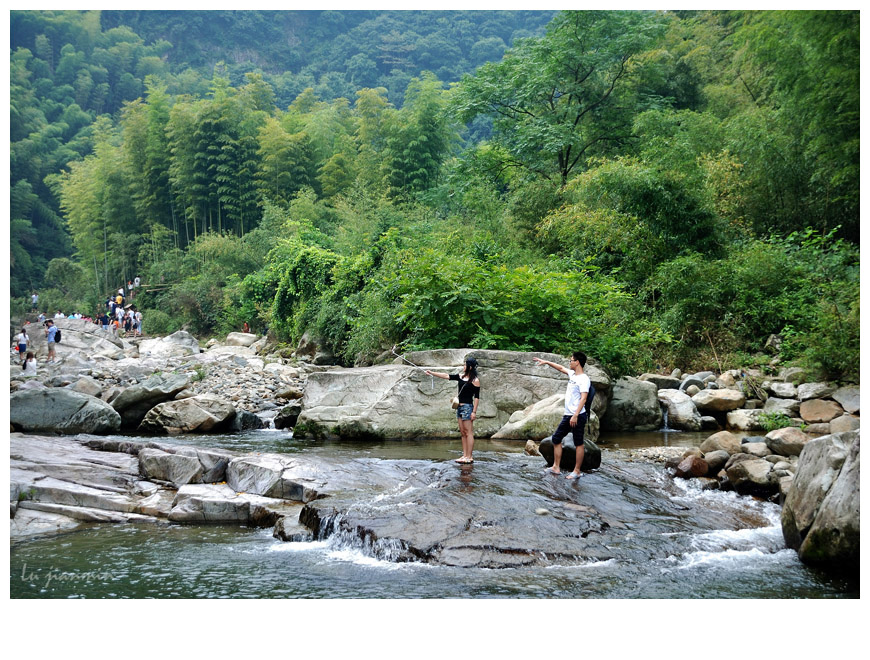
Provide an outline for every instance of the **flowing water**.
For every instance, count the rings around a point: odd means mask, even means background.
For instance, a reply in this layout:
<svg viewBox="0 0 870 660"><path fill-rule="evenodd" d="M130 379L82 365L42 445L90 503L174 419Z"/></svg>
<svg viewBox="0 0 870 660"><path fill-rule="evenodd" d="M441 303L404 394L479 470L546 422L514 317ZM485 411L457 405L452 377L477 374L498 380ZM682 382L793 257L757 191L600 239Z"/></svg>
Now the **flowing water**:
<svg viewBox="0 0 870 660"><path fill-rule="evenodd" d="M322 442L294 440L290 433L271 430L228 435L175 437L170 442L245 451L303 453L310 458L350 458L445 470L444 489L459 497L486 496L513 506L516 500L534 500L527 505L581 508L588 493L596 492L596 509L613 520L629 521L627 531L609 549L609 558L510 568L464 568L413 561L393 562L388 548L343 533L308 542L286 543L272 537L272 530L235 526L198 526L159 524L93 525L78 532L17 543L10 550L10 593L13 598L678 598L858 598L858 586L803 565L782 540L778 505L730 493L700 490L692 481L672 480L661 466L629 461L625 449L664 445L686 447L699 444L708 433L662 433L610 435L604 445L602 468L575 485L543 478L541 458L524 455L522 442L477 440L474 467L459 468L449 460L458 457L458 440L367 442ZM359 492L360 508L406 506L401 495Z"/></svg>

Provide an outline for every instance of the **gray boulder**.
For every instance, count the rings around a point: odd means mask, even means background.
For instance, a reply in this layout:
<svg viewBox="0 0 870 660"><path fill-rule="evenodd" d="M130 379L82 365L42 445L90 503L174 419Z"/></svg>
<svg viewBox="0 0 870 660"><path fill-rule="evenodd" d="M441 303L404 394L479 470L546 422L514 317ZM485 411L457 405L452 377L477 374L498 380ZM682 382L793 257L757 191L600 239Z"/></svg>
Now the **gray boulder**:
<svg viewBox="0 0 870 660"><path fill-rule="evenodd" d="M780 382L765 382L766 389L772 393L776 397L784 399L796 399L798 395L796 386L792 383Z"/></svg>
<svg viewBox="0 0 870 660"><path fill-rule="evenodd" d="M838 388L832 395L832 398L838 402L847 413L854 414L860 412L860 391L858 387L852 386L846 386Z"/></svg>
<svg viewBox="0 0 870 660"><path fill-rule="evenodd" d="M127 388L114 398L111 402L112 407L121 414L122 426L128 428L135 428L140 424L149 410L159 403L171 400L190 383L190 379L186 374L154 374L150 376L141 383Z"/></svg>
<svg viewBox="0 0 870 660"><path fill-rule="evenodd" d="M88 358L102 357L116 359L123 357L125 346L123 341L95 324L81 319L57 319L54 324L62 331L62 341L55 346L58 359L72 358L76 363L83 359L86 363ZM37 357L47 356L47 344L44 330L36 324L28 334L31 340L30 347Z"/></svg>
<svg viewBox="0 0 870 660"><path fill-rule="evenodd" d="M860 438L858 430L817 438L807 444L783 507L781 519L783 533L787 546L797 550L802 561L856 573L859 571L860 539Z"/></svg>
<svg viewBox="0 0 870 660"><path fill-rule="evenodd" d="M766 413L783 413L791 417L798 417L800 406L800 402L795 399L784 399L772 396L767 399L762 410Z"/></svg>
<svg viewBox="0 0 870 660"><path fill-rule="evenodd" d="M202 476L202 466L196 457L172 454L161 450L145 448L139 452L140 472L146 479L169 482L177 488L188 483L200 483Z"/></svg>
<svg viewBox="0 0 870 660"><path fill-rule="evenodd" d="M17 430L28 431L58 432L68 434L84 433L97 434L117 433L121 428L121 419L117 412L108 404L92 396L66 388L48 388L36 390L19 390L10 396L10 421Z"/></svg>
<svg viewBox="0 0 870 660"><path fill-rule="evenodd" d="M692 431L699 431L703 426L701 417L692 399L688 394L677 389L664 389L660 388L657 393L658 399L667 412L667 426L672 429Z"/></svg>
<svg viewBox="0 0 870 660"><path fill-rule="evenodd" d="M201 350L198 341L186 331L180 330L170 335L160 338L142 340L139 344L139 356L142 357L152 356L157 357L181 357L189 355L199 354Z"/></svg>
<svg viewBox="0 0 870 660"><path fill-rule="evenodd" d="M297 437L354 438L376 438L455 437L459 434L454 411L449 403L458 390L455 382L428 376L421 369L397 364L348 369L335 368L311 373L308 377L300 414L293 432ZM538 365L531 359L537 356L555 362L564 362L563 358L554 354L502 351L478 351L446 349L407 354L406 359L419 366L444 373L460 372L466 355L478 359L481 384L481 398L475 422L475 436L490 437L507 424L512 414L548 397L565 392L567 378L553 369ZM590 363L585 370L598 391L592 408L596 412L606 407L611 380L601 369Z"/></svg>
<svg viewBox="0 0 870 660"><path fill-rule="evenodd" d="M183 399L161 403L150 409L139 426L139 431L147 433L166 433L205 432L219 430L231 422L236 413L235 408L221 398L213 395L203 394Z"/></svg>
<svg viewBox="0 0 870 660"><path fill-rule="evenodd" d="M699 412L706 413L726 412L741 408L746 400L745 395L741 392L737 390L724 389L720 390L713 390L707 389L699 392L691 398Z"/></svg>
<svg viewBox="0 0 870 660"><path fill-rule="evenodd" d="M829 424L830 433L839 433L857 430L860 426L860 418L856 416L848 414L845 414L832 420Z"/></svg>
<svg viewBox="0 0 870 660"><path fill-rule="evenodd" d="M679 389L681 382L679 378L650 373L645 373L638 377L638 379L643 381L652 382L657 386L659 390L666 389Z"/></svg>
<svg viewBox="0 0 870 660"><path fill-rule="evenodd" d="M837 389L835 385L823 382L816 382L812 383L806 383L802 384L797 387L798 398L803 402L813 399L825 398L831 396Z"/></svg>
<svg viewBox="0 0 870 660"><path fill-rule="evenodd" d="M225 343L228 346L235 346L250 347L260 338L257 335L249 333L236 332L232 332L227 335Z"/></svg>
<svg viewBox="0 0 870 660"><path fill-rule="evenodd" d="M739 431L756 431L764 428L759 419L763 411L759 409L739 409L728 412L726 416L728 428Z"/></svg>
<svg viewBox="0 0 870 660"><path fill-rule="evenodd" d="M761 458L754 457L736 462L726 469L727 476L737 493L765 496L772 495L778 491L778 480L772 475L773 467L771 463Z"/></svg>
<svg viewBox="0 0 870 660"><path fill-rule="evenodd" d="M723 450L731 454L736 454L742 452L740 440L733 434L728 431L721 431L710 436L701 443L700 448L701 452L705 454L709 452Z"/></svg>
<svg viewBox="0 0 870 660"><path fill-rule="evenodd" d="M796 427L788 427L773 430L765 436L765 442L773 454L784 456L797 456L801 454L805 446L811 439L811 437Z"/></svg>
<svg viewBox="0 0 870 660"><path fill-rule="evenodd" d="M495 439L535 440L539 441L551 434L560 422L564 414L564 408L565 396L560 393L547 398L511 415L507 423L492 436ZM600 422L593 411L587 421L584 437L588 438L594 442L598 440L600 433Z"/></svg>
<svg viewBox="0 0 870 660"><path fill-rule="evenodd" d="M658 389L654 383L643 381L630 377L624 377L617 380L613 387L613 395L602 421L603 430L620 431L630 430L649 431L660 429L662 423L662 413L658 398Z"/></svg>

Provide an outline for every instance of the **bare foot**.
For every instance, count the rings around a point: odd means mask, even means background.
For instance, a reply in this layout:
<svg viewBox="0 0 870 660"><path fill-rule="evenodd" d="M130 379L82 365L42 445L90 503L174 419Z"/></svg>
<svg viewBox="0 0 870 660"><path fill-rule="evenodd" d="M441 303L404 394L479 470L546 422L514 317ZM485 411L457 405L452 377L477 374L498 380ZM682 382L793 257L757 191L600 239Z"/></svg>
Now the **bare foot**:
<svg viewBox="0 0 870 660"><path fill-rule="evenodd" d="M552 467L548 468L544 471L546 472L557 475L560 474L560 470L559 469L555 469Z"/></svg>

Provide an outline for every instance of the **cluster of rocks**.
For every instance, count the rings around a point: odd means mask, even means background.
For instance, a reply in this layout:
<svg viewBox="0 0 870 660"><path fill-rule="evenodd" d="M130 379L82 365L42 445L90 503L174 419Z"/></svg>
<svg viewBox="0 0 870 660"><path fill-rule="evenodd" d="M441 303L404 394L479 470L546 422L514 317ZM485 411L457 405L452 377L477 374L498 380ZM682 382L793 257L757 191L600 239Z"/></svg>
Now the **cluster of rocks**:
<svg viewBox="0 0 870 660"><path fill-rule="evenodd" d="M779 415L789 418L795 426L804 426L807 433L820 435L851 430L859 427L859 388L855 386L841 386L831 383L799 383L805 376L803 370L796 368L781 369L777 377L763 379L760 373L749 370L730 370L718 375L708 371L684 375L677 369L670 376L646 373L636 378L626 377L616 380L601 428L612 431L646 431L664 428L690 431L726 429L748 432L763 430L765 416Z"/></svg>
<svg viewBox="0 0 870 660"><path fill-rule="evenodd" d="M260 428L268 425L291 426L299 414L305 376L305 365L292 366L283 358L259 354L266 349L265 338L245 333L230 333L224 342L210 341L203 351L194 337L182 330L166 337L130 340L121 339L87 321L67 319L57 321L63 332L63 340L57 347L59 364L45 365L47 350L42 333L33 333L32 348L43 360L36 377L27 377L13 366L10 375L12 430L72 433L114 433L123 429L158 434Z"/></svg>
<svg viewBox="0 0 870 660"><path fill-rule="evenodd" d="M787 494L796 472L799 457L805 445L813 438L794 426L773 430L765 436L747 436L740 438L728 431L720 431L710 436L698 446L685 450L680 456L672 457L665 462L666 466L673 471L675 477L688 479L693 478L700 479L704 487L736 491L742 494L770 497L782 501Z"/></svg>

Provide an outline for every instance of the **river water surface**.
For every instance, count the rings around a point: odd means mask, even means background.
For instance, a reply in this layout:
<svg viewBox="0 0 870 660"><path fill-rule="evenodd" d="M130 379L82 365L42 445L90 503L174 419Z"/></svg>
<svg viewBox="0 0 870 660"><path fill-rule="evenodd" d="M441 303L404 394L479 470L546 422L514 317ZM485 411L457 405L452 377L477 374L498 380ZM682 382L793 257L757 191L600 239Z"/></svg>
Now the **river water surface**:
<svg viewBox="0 0 870 660"><path fill-rule="evenodd" d="M521 442L477 440L474 466L456 469L444 488L509 497L516 492L533 493L534 506L582 508L586 492L597 490L597 507L613 519L630 521L608 559L495 569L447 566L416 561L393 562L388 551L340 533L310 542L285 543L272 537L272 530L233 526L202 526L158 524L95 525L73 533L16 543L10 550L10 593L13 598L672 598L859 598L858 587L803 565L782 540L778 505L730 493L700 490L692 481L672 480L661 466L629 460L627 449L665 445L683 447L699 445L707 433L647 433L605 437L601 469L584 477L578 485L544 480L541 458L524 455ZM299 441L286 432L271 430L228 435L178 436L168 442L236 450L304 454L310 458L348 457L454 470L452 460L459 455L458 440L395 441L375 443ZM360 492L360 506L371 506L372 494ZM398 497L382 504L406 506Z"/></svg>

